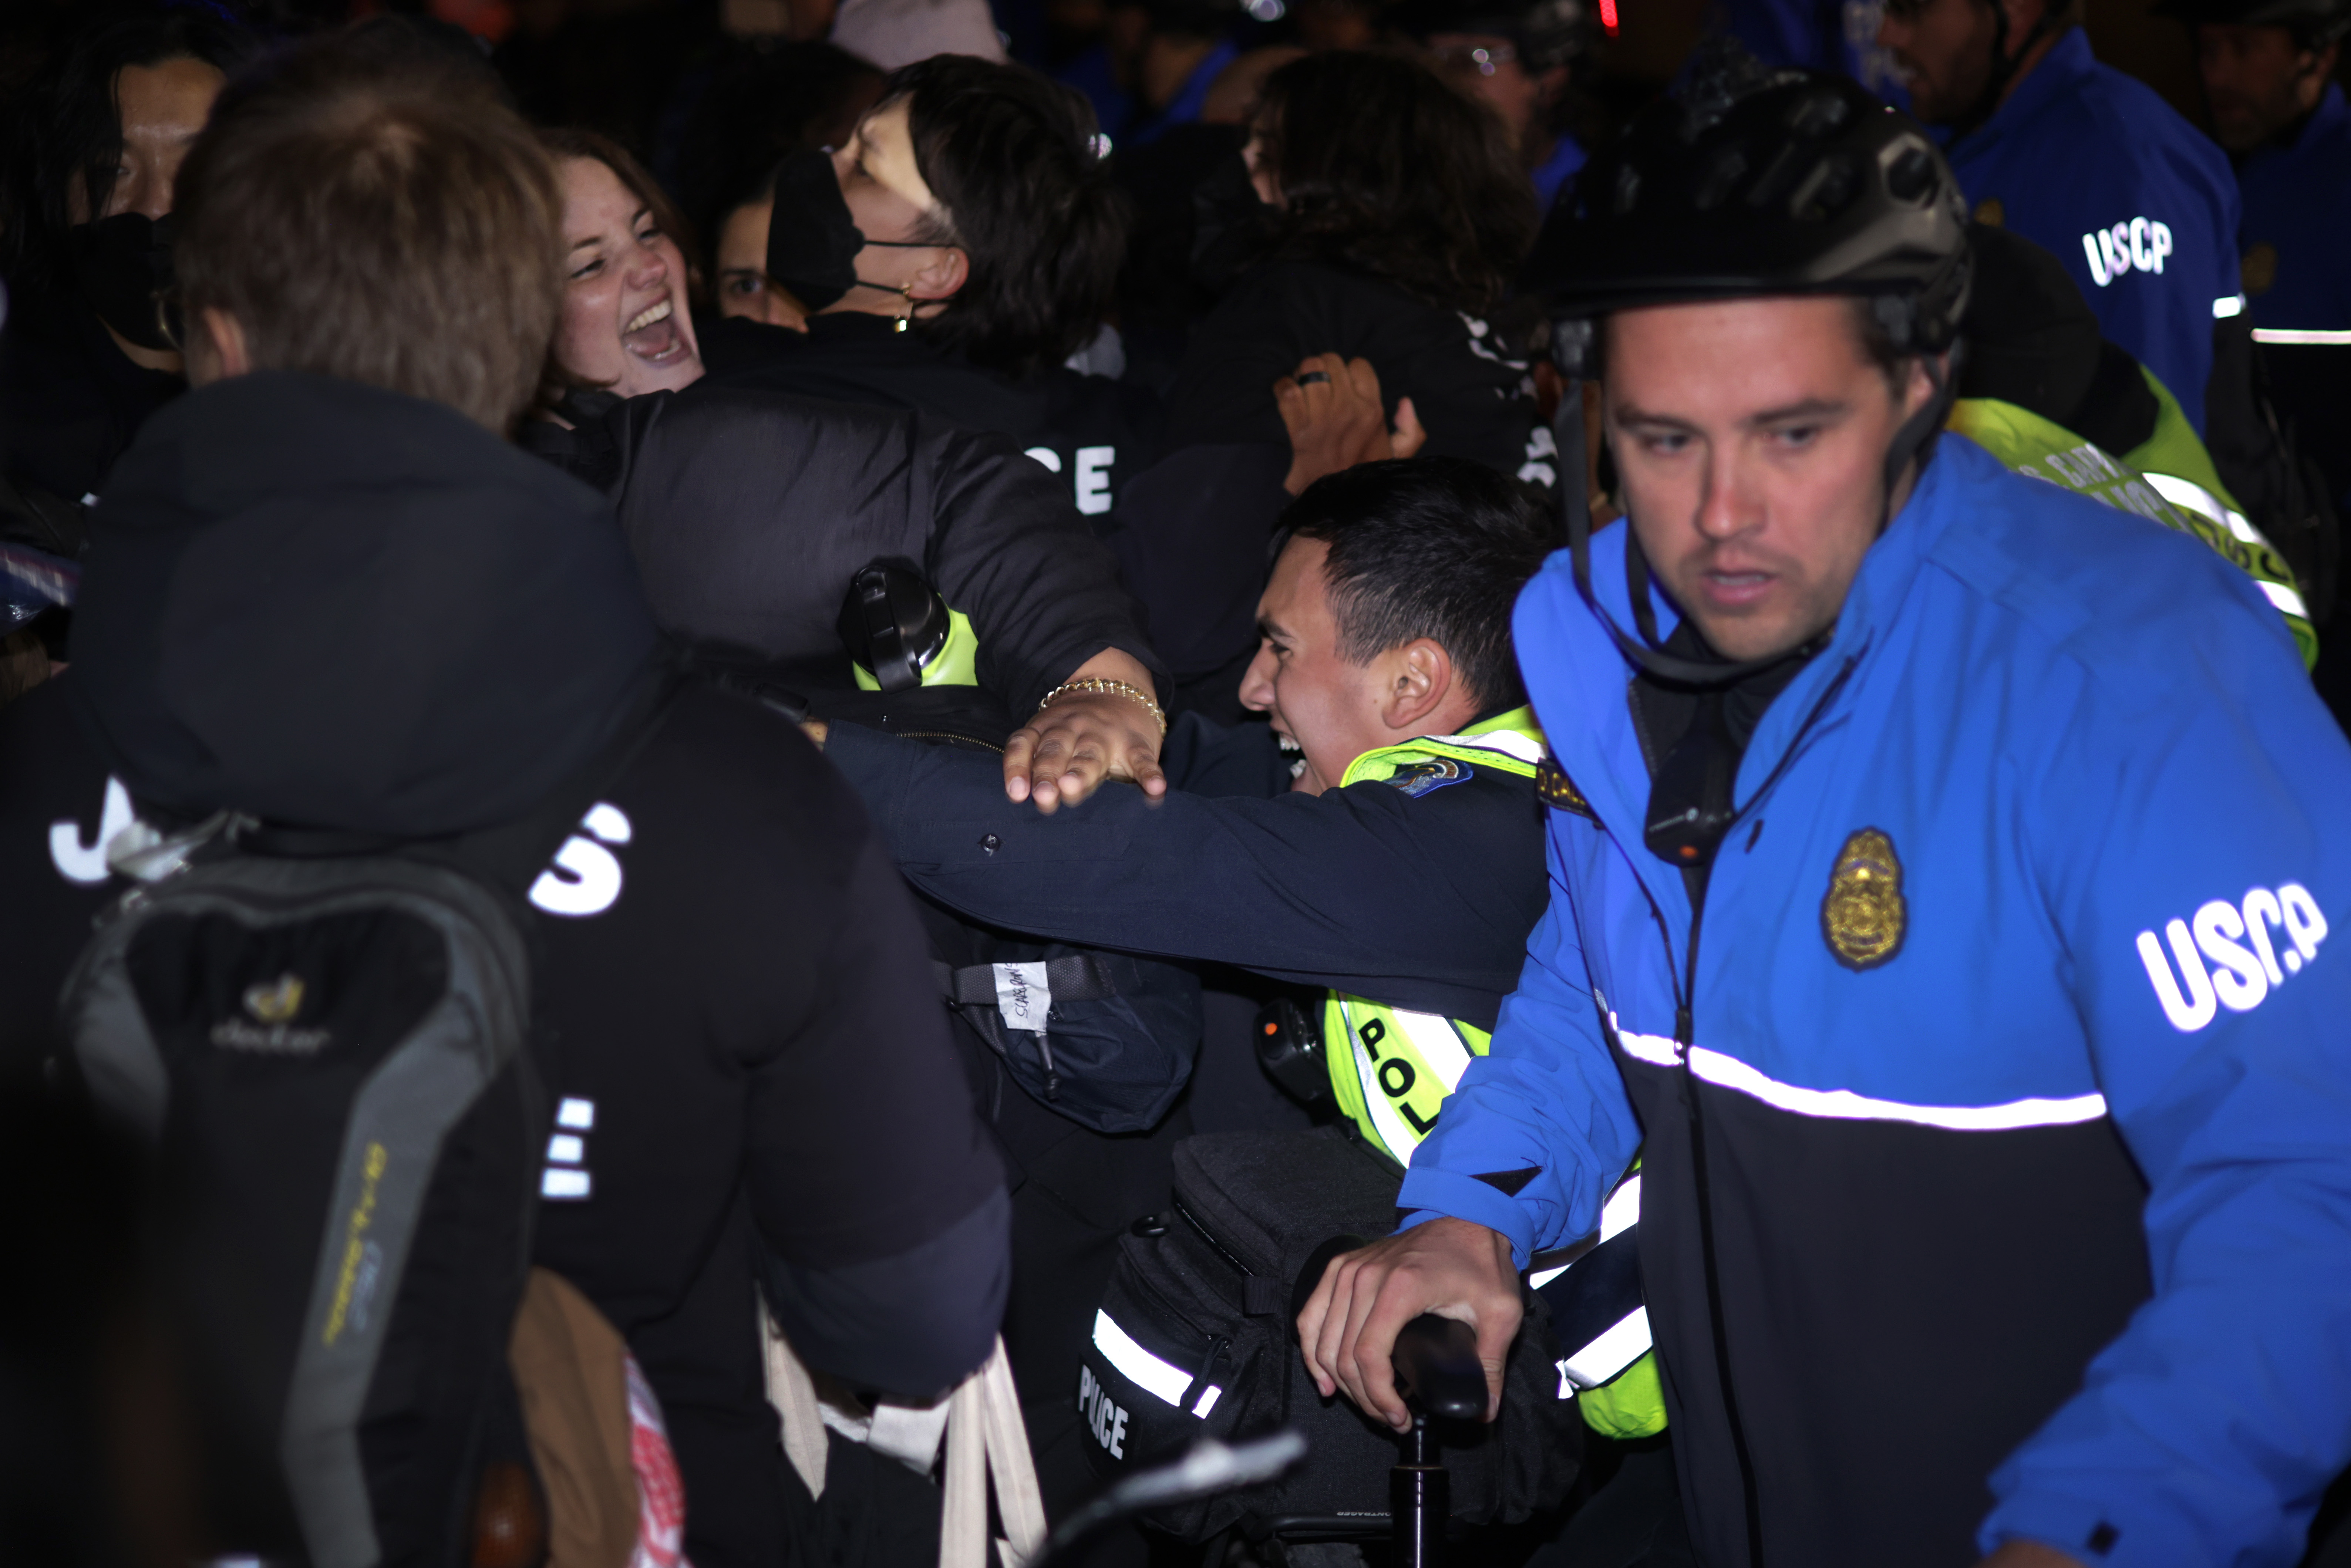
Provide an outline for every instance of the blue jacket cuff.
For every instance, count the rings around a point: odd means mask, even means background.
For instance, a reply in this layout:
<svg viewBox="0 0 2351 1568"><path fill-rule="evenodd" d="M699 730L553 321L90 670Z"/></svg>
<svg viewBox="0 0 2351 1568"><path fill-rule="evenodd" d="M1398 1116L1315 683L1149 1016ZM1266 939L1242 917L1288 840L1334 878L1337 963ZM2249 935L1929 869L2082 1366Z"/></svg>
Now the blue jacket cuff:
<svg viewBox="0 0 2351 1568"><path fill-rule="evenodd" d="M2052 1492L2022 1492L1998 1501L1980 1530L1977 1545L1988 1555L2011 1540L2032 1541L2063 1552L2093 1568L2181 1568L2227 1558L2231 1552L2189 1512L2144 1495L2120 1495L2101 1503Z"/></svg>
<svg viewBox="0 0 2351 1568"><path fill-rule="evenodd" d="M1410 1212L1400 1229L1444 1215L1488 1227L1510 1239L1516 1266L1526 1269L1533 1249L1534 1218L1519 1203L1477 1177L1446 1170L1409 1168L1398 1197L1398 1207Z"/></svg>

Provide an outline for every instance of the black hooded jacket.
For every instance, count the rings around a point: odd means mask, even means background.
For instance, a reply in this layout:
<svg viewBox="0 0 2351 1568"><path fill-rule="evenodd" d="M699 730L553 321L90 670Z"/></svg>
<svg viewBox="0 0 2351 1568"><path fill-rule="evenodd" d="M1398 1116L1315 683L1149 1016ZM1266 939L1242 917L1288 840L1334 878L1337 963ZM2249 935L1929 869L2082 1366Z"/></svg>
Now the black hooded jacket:
<svg viewBox="0 0 2351 1568"><path fill-rule="evenodd" d="M663 1403L688 1496L687 1552L701 1568L770 1567L789 1555L791 1490L763 1391L752 1282L762 1243L778 1313L807 1359L862 1386L927 1396L975 1366L991 1344L1007 1291L1008 1199L934 995L915 914L855 799L792 725L756 702L691 683L530 893L538 910L533 994L555 1096L589 1106L571 1178L543 1189L535 1258L577 1283L622 1331ZM439 406L322 377L259 372L194 392L148 424L95 515L73 670L0 714L0 1044L15 1056L52 1047L42 1026L92 915L110 898L101 851L130 812L184 819L229 806L289 825L400 839L432 838L514 819L600 750L656 666L660 645L611 510L593 492Z"/></svg>
<svg viewBox="0 0 2351 1568"><path fill-rule="evenodd" d="M875 558L900 557L918 563L950 608L969 617L977 638L977 680L1019 716L1094 653L1115 647L1158 669L1108 550L1096 541L1049 473L1000 435L956 429L928 415L705 383L628 399L571 430L536 421L524 429L525 444L612 497L657 619L668 632L761 664L802 693L855 689L837 624L852 577Z"/></svg>

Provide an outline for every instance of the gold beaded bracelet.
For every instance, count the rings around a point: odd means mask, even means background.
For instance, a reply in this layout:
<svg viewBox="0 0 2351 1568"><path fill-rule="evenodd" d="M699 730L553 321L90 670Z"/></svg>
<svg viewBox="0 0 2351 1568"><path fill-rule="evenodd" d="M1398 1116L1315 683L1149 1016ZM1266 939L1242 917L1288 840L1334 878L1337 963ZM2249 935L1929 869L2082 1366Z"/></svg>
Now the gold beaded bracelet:
<svg viewBox="0 0 2351 1568"><path fill-rule="evenodd" d="M1040 701L1039 706L1040 712L1061 695L1073 692L1123 695L1143 705L1156 720L1163 737L1168 732L1168 718L1160 705L1147 693L1127 683L1103 677L1089 677L1066 683L1049 691Z"/></svg>

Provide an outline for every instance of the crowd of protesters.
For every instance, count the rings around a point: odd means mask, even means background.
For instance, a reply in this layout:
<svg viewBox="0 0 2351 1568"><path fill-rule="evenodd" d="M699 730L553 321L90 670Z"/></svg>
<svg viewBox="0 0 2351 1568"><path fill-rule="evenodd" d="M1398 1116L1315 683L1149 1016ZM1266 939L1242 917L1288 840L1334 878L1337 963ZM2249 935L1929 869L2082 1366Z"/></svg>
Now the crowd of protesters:
<svg viewBox="0 0 2351 1568"><path fill-rule="evenodd" d="M31 1563L927 1563L957 1526L955 1412L1008 1388L1019 1464L991 1458L1003 1562L1127 1466L1128 1400L1210 1432L1248 1377L1408 1429L1388 1352L1421 1312L1470 1324L1495 1402L1524 1401L1513 1336L1551 1334L1560 1416L1521 1495L1462 1521L1465 1561L1554 1564L2342 1563L2351 1547L2351 1120L2333 924L2351 919L2338 789L2351 788L2351 622L2337 612L2338 520L2351 486L2351 125L2335 77L2351 0L2167 0L2204 93L2180 107L2098 58L2071 0L1727 5L1668 81L1611 64L1621 0L723 0L715 6L119 0L21 8L0 27L0 1554ZM1103 1306L1197 1175L1217 1136L1300 1152L1315 1127L1362 1153L1396 1229L1245 1310L1285 1318L1279 1368L1208 1333L1194 1364ZM1220 1563L1384 1561L1324 1511L1216 1534ZM1190 1562L1202 1545L1129 1524L1093 1536L1087 1562Z"/></svg>

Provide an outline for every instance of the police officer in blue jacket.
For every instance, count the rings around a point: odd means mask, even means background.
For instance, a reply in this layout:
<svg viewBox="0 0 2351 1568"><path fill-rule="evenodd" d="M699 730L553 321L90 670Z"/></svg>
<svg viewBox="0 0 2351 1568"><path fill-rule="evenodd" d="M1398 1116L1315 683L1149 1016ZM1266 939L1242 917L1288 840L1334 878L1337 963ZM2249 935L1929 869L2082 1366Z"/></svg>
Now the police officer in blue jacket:
<svg viewBox="0 0 2351 1568"><path fill-rule="evenodd" d="M1612 1172L1643 1153L1642 1270L1694 1546L1713 1565L2293 1563L2325 1485L2351 1458L2350 971L2328 934L2351 916L2351 841L2329 830L2351 788L2351 749L2294 670L2291 643L2248 580L2193 542L2007 470L1940 424L1970 273L1963 197L1923 129L1834 78L1746 78L1726 69L1645 114L1599 164L1550 286L1565 371L1598 376L1629 523L1596 533L1571 504L1570 541L1520 596L1514 626L1523 672L1549 741L1551 906L1486 1057L1471 1064L1401 1189L1409 1228L1332 1265L1299 1321L1316 1382L1402 1425L1387 1355L1401 1324L1430 1310L1473 1323L1495 1387L1528 1257L1591 1226Z"/></svg>
<svg viewBox="0 0 2351 1568"><path fill-rule="evenodd" d="M2213 323L2241 309L2235 251L2239 198L2225 157L2148 87L2094 59L2073 0L1888 0L1878 37L1893 52L1919 119L1948 131L1946 152L1976 217L2011 228L2061 256L2098 314L2105 335L2133 354L2172 391L2200 436L2206 433L2205 397L2213 365Z"/></svg>
<svg viewBox="0 0 2351 1568"><path fill-rule="evenodd" d="M2345 33L2351 30L2351 0L2177 0L2164 9L2191 25L2213 134L2234 161L2243 207L2240 253L2248 307L2280 412L2296 423L2302 447L2325 468L2335 497L2351 496L2351 107L2335 77Z"/></svg>

